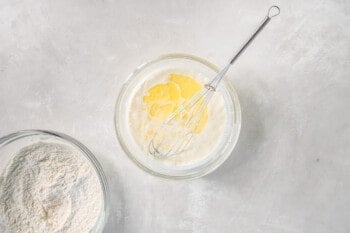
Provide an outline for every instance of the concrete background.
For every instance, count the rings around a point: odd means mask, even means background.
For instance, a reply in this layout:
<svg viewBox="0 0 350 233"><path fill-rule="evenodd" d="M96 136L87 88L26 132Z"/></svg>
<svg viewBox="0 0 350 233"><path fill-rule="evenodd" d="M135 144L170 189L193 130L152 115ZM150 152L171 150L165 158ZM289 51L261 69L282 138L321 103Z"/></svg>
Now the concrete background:
<svg viewBox="0 0 350 233"><path fill-rule="evenodd" d="M111 211L106 232L145 233L163 232L198 233L216 232L269 233L346 233L350 231L350 0L327 0L263 1L253 0L197 1L75 0L0 0L0 136L22 129L51 129L71 135L81 141L97 155L108 177L111 191ZM270 5L275 3L281 7L281 15L273 20L237 63L230 73L241 100L243 119L241 136L232 156L217 170L208 176L196 180L179 182L152 177L139 169L126 157L116 139L113 121L114 105L122 84L135 67L160 55L171 52L181 52L199 55L222 67L261 21Z"/></svg>

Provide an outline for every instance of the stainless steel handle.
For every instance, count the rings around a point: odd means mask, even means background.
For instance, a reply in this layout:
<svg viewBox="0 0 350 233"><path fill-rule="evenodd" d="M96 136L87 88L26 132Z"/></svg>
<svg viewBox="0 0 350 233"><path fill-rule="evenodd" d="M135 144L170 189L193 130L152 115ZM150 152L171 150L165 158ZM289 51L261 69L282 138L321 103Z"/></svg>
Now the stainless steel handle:
<svg viewBox="0 0 350 233"><path fill-rule="evenodd" d="M268 13L266 17L263 22L247 41L236 54L231 60L229 64L219 72L216 76L210 83L205 85L206 88L211 91L215 91L222 79L227 72L230 67L235 61L245 50L248 46L262 30L270 21L271 19L272 18L280 14L280 9L279 7L274 5L269 8Z"/></svg>
<svg viewBox="0 0 350 233"><path fill-rule="evenodd" d="M241 48L238 52L232 59L230 62L231 66L234 62L241 54L247 47L255 38L269 22L273 16L274 17L277 16L280 12L280 10L278 6L271 6L265 19L261 25L259 27L252 35L249 39Z"/></svg>

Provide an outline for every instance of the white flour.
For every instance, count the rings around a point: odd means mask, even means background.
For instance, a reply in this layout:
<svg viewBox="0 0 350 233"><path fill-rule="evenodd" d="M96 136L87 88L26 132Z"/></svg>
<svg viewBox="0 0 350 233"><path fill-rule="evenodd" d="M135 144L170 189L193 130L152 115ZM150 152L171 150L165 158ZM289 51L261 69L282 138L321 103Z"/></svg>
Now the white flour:
<svg viewBox="0 0 350 233"><path fill-rule="evenodd" d="M102 206L102 190L96 172L86 159L76 150L66 145L54 143L45 143L41 142L26 147L19 151L9 163L0 178L0 214L7 227L10 232L26 233L37 232L64 233L68 232L75 233L91 232L95 225L99 217Z"/></svg>

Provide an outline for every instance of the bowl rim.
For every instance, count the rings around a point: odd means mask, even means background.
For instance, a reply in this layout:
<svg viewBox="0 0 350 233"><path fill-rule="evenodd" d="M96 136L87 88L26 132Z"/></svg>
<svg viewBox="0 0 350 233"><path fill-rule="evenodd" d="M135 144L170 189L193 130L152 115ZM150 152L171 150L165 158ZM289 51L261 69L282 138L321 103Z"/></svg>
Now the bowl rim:
<svg viewBox="0 0 350 233"><path fill-rule="evenodd" d="M194 55L183 53L169 53L167 54L163 54L152 60L147 61L136 67L134 71L129 74L122 86L117 98L114 110L114 124L117 140L124 152L130 160L145 172L154 176L166 179L179 180L190 180L194 179L199 178L208 174L215 170L230 157L237 143L240 134L242 122L242 115L241 111L240 102L236 91L232 85L227 79L223 79L223 82L229 91L232 96L236 99L236 103L232 102L235 106L234 118L238 119L237 126L238 126L237 133L235 140L230 143L232 143L231 148L229 153L218 162L212 165L207 167L199 172L193 174L177 176L174 176L157 172L145 166L134 157L126 145L119 129L118 116L119 111L118 110L121 105L121 101L128 85L136 75L140 73L143 69L156 63L163 60L170 59L186 59L201 63L216 72L220 71L218 67L212 63L205 59Z"/></svg>
<svg viewBox="0 0 350 233"><path fill-rule="evenodd" d="M109 209L110 198L109 185L105 174L100 163L97 159L95 155L84 145L76 139L66 134L55 131L50 130L34 129L25 129L27 130L22 130L10 133L0 138L0 150L9 144L13 142L22 138L40 135L43 135L59 139L69 144L76 146L88 160L94 169L97 174L101 187L103 195L103 214L102 219L99 220L99 224L96 232L103 232L108 219L110 208Z"/></svg>

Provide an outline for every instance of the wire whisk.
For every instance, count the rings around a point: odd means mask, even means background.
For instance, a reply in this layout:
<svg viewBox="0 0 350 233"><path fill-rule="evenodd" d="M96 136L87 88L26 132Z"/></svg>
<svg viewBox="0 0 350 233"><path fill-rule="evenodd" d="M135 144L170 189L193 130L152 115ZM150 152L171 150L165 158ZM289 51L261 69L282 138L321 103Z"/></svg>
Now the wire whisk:
<svg viewBox="0 0 350 233"><path fill-rule="evenodd" d="M221 81L231 66L235 61L262 30L267 25L271 19L279 14L280 10L278 6L271 6L268 11L267 15L262 23L225 67L208 83L196 94L188 100L186 101L173 113L157 128L149 144L149 153L154 156L160 158L168 158L166 157L177 155L185 151L190 149L190 144L196 134L197 134L200 123L204 114L206 114L207 106Z"/></svg>

